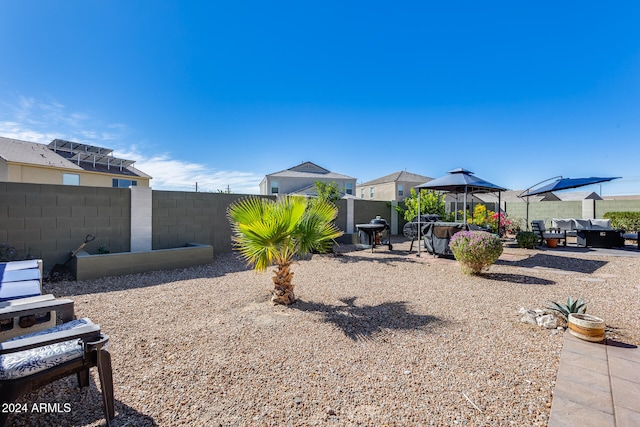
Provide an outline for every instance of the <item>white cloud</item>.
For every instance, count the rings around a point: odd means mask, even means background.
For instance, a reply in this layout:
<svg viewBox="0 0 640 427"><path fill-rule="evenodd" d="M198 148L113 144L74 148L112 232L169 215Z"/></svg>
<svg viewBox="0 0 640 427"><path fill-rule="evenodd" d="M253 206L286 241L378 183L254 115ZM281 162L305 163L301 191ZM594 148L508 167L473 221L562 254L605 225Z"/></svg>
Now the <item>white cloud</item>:
<svg viewBox="0 0 640 427"><path fill-rule="evenodd" d="M0 136L33 142L47 144L57 138L111 148L115 156L136 161L134 166L141 171L153 177L150 185L157 190L195 191L197 182L198 191L208 192L227 191L243 194L257 194L259 190L258 186L262 177L250 172L217 170L206 165L173 158L170 152L148 156L142 153L127 141L128 150L117 150L118 141L123 141L126 137L128 126L122 123L102 124L85 112L69 112L64 105L54 100L42 100L21 96L13 103L0 103Z"/></svg>
<svg viewBox="0 0 640 427"><path fill-rule="evenodd" d="M154 189L163 190L186 191L195 191L197 186L198 191L205 192L229 191L233 193L248 194L256 194L260 191L258 185L262 177L249 172L216 170L201 164L175 159L166 154L147 157L136 151L123 152L115 150L114 154L119 157L136 160L135 167L153 177L151 185Z"/></svg>

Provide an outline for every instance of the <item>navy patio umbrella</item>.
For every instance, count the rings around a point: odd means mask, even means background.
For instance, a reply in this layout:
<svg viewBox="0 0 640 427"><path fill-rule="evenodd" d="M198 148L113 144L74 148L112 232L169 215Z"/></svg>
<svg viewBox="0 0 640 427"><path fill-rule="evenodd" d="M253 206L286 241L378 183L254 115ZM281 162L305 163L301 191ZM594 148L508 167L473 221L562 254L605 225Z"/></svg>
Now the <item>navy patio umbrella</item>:
<svg viewBox="0 0 640 427"><path fill-rule="evenodd" d="M600 177L578 178L563 178L560 176L547 180L543 181L531 187L518 197L524 197L557 191L576 188L580 187L610 181L621 177ZM534 190L532 188L551 179L553 179L553 181L545 185Z"/></svg>
<svg viewBox="0 0 640 427"><path fill-rule="evenodd" d="M578 178L564 178L561 176L557 176L537 183L525 190L518 197L523 198L527 197L527 206L526 215L527 229L529 229L528 217L529 213L529 202L528 197L531 196L569 189L605 182L620 178L622 177L600 177ZM552 181L549 183L535 189L533 188L548 181Z"/></svg>

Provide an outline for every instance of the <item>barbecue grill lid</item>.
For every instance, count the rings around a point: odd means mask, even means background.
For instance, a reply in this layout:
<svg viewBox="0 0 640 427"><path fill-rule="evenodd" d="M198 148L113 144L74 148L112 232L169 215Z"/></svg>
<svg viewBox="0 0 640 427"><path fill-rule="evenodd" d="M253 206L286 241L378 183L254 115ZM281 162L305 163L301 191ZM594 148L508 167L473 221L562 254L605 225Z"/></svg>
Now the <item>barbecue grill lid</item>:
<svg viewBox="0 0 640 427"><path fill-rule="evenodd" d="M373 219L368 223L373 224L383 224L388 226L388 222L384 219L379 216L377 216L377 217Z"/></svg>

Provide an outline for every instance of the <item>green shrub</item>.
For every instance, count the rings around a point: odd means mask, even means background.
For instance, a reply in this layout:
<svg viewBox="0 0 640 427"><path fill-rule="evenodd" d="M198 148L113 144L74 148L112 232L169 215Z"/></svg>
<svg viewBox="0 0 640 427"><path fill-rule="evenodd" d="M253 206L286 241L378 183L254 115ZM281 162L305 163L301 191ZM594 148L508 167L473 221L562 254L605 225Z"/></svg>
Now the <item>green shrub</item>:
<svg viewBox="0 0 640 427"><path fill-rule="evenodd" d="M455 257L459 262L464 273L469 274L479 274L483 269L487 268L495 262L503 252L503 247L499 238L495 235L481 231L462 231L455 234L450 241L449 246Z"/></svg>
<svg viewBox="0 0 640 427"><path fill-rule="evenodd" d="M516 234L516 239L518 247L525 248L533 249L538 244L539 240L538 236L534 232L530 231L521 231Z"/></svg>
<svg viewBox="0 0 640 427"><path fill-rule="evenodd" d="M622 229L626 231L633 232L640 230L640 212L607 212L602 216L607 219L611 219L611 228Z"/></svg>

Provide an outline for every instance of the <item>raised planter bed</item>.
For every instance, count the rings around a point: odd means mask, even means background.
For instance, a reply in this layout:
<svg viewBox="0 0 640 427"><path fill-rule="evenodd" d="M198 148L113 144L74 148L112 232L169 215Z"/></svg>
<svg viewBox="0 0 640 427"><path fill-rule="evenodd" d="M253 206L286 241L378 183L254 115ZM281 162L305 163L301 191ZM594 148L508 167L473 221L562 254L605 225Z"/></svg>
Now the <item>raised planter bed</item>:
<svg viewBox="0 0 640 427"><path fill-rule="evenodd" d="M103 277L124 275L159 270L182 268L210 263L213 259L213 246L194 243L188 243L183 247L147 251L99 254L93 255L83 251L79 252L73 260L72 269L77 280L89 280Z"/></svg>

